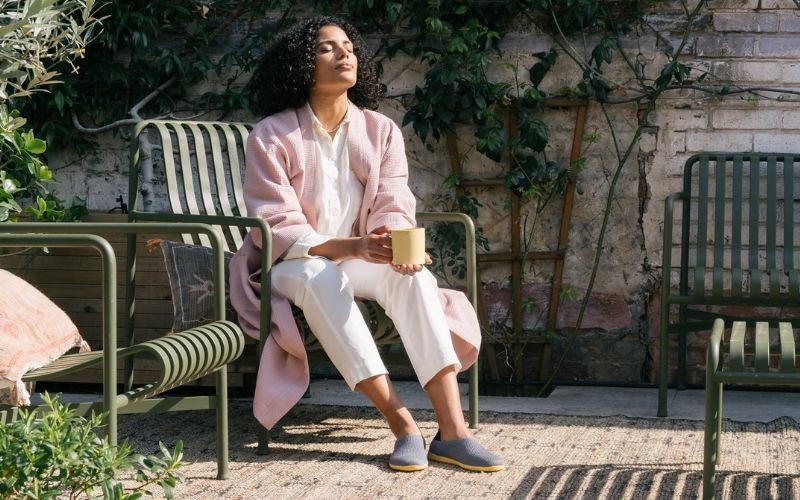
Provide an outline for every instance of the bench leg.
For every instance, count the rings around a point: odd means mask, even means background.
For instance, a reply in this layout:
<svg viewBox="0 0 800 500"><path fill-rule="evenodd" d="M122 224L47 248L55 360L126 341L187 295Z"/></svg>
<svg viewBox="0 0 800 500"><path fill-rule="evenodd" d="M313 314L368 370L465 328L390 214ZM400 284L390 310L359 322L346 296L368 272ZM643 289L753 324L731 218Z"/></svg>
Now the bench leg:
<svg viewBox="0 0 800 500"><path fill-rule="evenodd" d="M657 416L662 417L668 417L668 358L669 336L667 332L668 325L666 320L668 312L662 306L662 313L660 333L659 374L658 405Z"/></svg>
<svg viewBox="0 0 800 500"><path fill-rule="evenodd" d="M216 378L217 420L217 480L229 479L228 446L228 408L227 385L227 366L224 366L217 371Z"/></svg>
<svg viewBox="0 0 800 500"><path fill-rule="evenodd" d="M258 422L257 441L258 439L257 450L257 455L265 455L269 454L269 430L264 427Z"/></svg>
<svg viewBox="0 0 800 500"><path fill-rule="evenodd" d="M722 423L722 384L712 381L711 377L707 377L706 385L705 404L704 456L702 498L706 500L715 498L715 469L720 457L720 442Z"/></svg>

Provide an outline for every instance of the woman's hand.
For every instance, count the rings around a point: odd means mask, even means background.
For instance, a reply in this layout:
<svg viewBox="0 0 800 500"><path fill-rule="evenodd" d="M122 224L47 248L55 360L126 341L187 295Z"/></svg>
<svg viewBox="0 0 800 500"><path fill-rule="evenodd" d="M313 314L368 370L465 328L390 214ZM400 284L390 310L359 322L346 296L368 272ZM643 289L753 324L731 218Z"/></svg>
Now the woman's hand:
<svg viewBox="0 0 800 500"><path fill-rule="evenodd" d="M388 233L378 234L374 232L356 239L353 257L373 263L386 264L390 264L392 259L391 239Z"/></svg>
<svg viewBox="0 0 800 500"><path fill-rule="evenodd" d="M391 267L397 272L401 274L411 276L419 272L423 269L423 265L419 264L407 264L397 265L391 264ZM425 257L425 265L430 265L432 261L429 255L426 252Z"/></svg>

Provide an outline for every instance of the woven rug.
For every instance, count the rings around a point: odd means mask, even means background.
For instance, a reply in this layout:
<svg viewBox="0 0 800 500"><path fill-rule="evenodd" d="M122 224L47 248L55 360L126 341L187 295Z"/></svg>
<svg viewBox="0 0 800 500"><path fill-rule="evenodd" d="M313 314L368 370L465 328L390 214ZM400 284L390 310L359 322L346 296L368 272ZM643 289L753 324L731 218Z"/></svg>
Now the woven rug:
<svg viewBox="0 0 800 500"><path fill-rule="evenodd" d="M230 480L216 481L214 412L181 412L143 416L127 415L120 418L120 436L141 453L156 453L158 440L172 447L178 439L184 440L187 481L177 485L176 497L196 499L389 499L412 498L451 499L495 498L614 499L682 499L699 497L702 483L703 422L663 419L641 419L622 417L583 417L482 412L480 428L474 433L485 445L505 458L507 470L497 473L469 473L452 466L434 463L417 474L391 472L386 463L394 441L379 413L370 408L299 405L285 417L279 430L273 431L270 455L255 455L256 427L248 400L235 400L230 403ZM800 426L792 419L784 418L765 424L724 421L722 440L722 462L718 467L717 499L800 498ZM414 414L427 440L437 431L433 412L414 410Z"/></svg>

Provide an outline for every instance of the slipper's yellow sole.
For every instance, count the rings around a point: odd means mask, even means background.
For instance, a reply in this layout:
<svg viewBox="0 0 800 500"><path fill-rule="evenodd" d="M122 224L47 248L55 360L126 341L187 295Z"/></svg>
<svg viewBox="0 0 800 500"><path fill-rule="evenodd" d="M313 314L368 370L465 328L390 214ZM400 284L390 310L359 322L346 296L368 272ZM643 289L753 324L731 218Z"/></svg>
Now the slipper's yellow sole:
<svg viewBox="0 0 800 500"><path fill-rule="evenodd" d="M420 471L426 468L427 464L404 465L396 465L389 463L389 467L394 470L404 472L413 472Z"/></svg>
<svg viewBox="0 0 800 500"><path fill-rule="evenodd" d="M462 463L452 458L438 455L428 452L428 459L443 463L456 465L466 470L476 472L496 472L504 470L504 465L480 466L474 466Z"/></svg>

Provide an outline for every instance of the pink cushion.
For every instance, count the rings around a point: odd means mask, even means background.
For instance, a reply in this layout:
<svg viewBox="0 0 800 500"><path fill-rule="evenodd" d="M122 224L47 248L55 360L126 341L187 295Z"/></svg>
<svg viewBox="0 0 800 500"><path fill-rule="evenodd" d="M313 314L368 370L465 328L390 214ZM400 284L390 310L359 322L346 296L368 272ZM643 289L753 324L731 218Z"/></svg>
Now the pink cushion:
<svg viewBox="0 0 800 500"><path fill-rule="evenodd" d="M89 350L89 346L82 339L77 328L66 314L36 288L8 271L0 269L0 351L0 403L15 405L30 405L30 397L21 380L26 372L44 366L73 347L78 347L83 351Z"/></svg>

